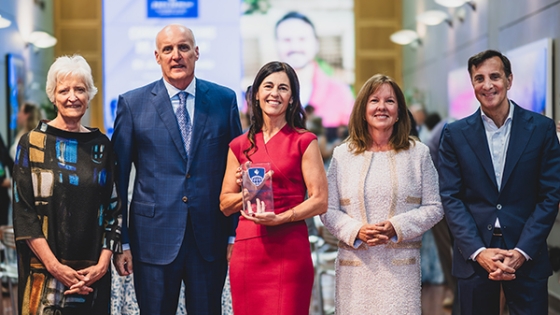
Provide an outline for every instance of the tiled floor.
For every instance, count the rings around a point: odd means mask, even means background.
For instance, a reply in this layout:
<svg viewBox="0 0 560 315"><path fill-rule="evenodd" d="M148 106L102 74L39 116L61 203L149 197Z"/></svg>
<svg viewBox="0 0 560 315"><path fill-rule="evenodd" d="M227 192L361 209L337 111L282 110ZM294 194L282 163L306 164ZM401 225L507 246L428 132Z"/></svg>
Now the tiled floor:
<svg viewBox="0 0 560 315"><path fill-rule="evenodd" d="M6 291L6 293L2 293L2 301L3 311L4 312L0 313L2 315L8 315L17 314L17 306L14 313L13 311L12 313L12 308L10 296ZM14 285L12 290L15 303L17 304L17 286Z"/></svg>
<svg viewBox="0 0 560 315"><path fill-rule="evenodd" d="M429 315L451 315L451 308L447 308L443 307L443 302L446 297L452 297L452 293L447 290L444 285L423 285L422 290L422 314Z"/></svg>

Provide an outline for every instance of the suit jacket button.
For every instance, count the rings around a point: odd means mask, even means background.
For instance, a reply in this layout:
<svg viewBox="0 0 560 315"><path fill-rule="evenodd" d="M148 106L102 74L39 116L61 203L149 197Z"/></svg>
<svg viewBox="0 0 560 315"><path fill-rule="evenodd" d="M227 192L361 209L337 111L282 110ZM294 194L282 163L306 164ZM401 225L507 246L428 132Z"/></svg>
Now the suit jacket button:
<svg viewBox="0 0 560 315"><path fill-rule="evenodd" d="M185 204L188 200L189 199L185 196L184 197L183 195L182 200Z"/></svg>
<svg viewBox="0 0 560 315"><path fill-rule="evenodd" d="M493 226L492 225L488 225L487 228L488 230L492 230L493 228Z"/></svg>
<svg viewBox="0 0 560 315"><path fill-rule="evenodd" d="M501 204L497 204L496 208L499 210L503 209L502 208L502 205Z"/></svg>
<svg viewBox="0 0 560 315"><path fill-rule="evenodd" d="M189 174L190 173L186 174L186 178L188 179L192 176Z"/></svg>

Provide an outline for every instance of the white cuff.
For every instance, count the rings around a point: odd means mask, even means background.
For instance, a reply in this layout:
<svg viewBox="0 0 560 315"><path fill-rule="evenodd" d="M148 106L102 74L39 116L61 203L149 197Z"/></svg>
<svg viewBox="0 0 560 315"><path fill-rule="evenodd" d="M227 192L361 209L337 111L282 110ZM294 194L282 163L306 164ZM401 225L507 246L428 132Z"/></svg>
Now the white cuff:
<svg viewBox="0 0 560 315"><path fill-rule="evenodd" d="M486 249L485 247L482 247L480 248L472 254L469 258L470 259L474 261L476 261L476 257L477 257L479 253Z"/></svg>
<svg viewBox="0 0 560 315"><path fill-rule="evenodd" d="M513 249L516 250L522 254L524 256L527 261L532 259L531 258L531 257L527 255L524 251L516 247L516 248Z"/></svg>

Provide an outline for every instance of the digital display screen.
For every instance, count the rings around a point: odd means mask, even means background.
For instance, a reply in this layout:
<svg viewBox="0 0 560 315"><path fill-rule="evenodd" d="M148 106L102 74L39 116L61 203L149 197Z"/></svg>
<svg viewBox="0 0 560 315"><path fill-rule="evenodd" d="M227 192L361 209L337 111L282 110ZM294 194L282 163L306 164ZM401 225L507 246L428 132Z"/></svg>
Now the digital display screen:
<svg viewBox="0 0 560 315"><path fill-rule="evenodd" d="M512 70L513 77L512 86L508 92L508 98L525 109L540 113L553 119L552 90L552 39L546 38L503 53L510 61ZM479 103L475 96L472 85L466 65L463 67L452 70L448 74L448 88L449 116L455 119L460 119L468 116L476 111L479 107Z"/></svg>

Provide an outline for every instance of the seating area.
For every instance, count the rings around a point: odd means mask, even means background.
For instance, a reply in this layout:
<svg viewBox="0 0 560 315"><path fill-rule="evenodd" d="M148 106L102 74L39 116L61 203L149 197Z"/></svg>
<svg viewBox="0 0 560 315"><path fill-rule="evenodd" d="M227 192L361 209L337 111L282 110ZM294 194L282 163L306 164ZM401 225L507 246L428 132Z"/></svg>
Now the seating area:
<svg viewBox="0 0 560 315"><path fill-rule="evenodd" d="M334 290L335 276L334 263L337 255L338 241L322 224L318 216L313 219L317 230L317 235L310 235L309 239L311 246L313 263L315 270L315 279L312 297L310 315L327 315L334 314L335 307L334 300Z"/></svg>
<svg viewBox="0 0 560 315"><path fill-rule="evenodd" d="M0 226L0 240L1 244L0 249L0 277L2 284L2 293L3 297L2 306L2 315L17 315L17 279L18 275L17 270L17 259L15 247L14 232L12 226Z"/></svg>

